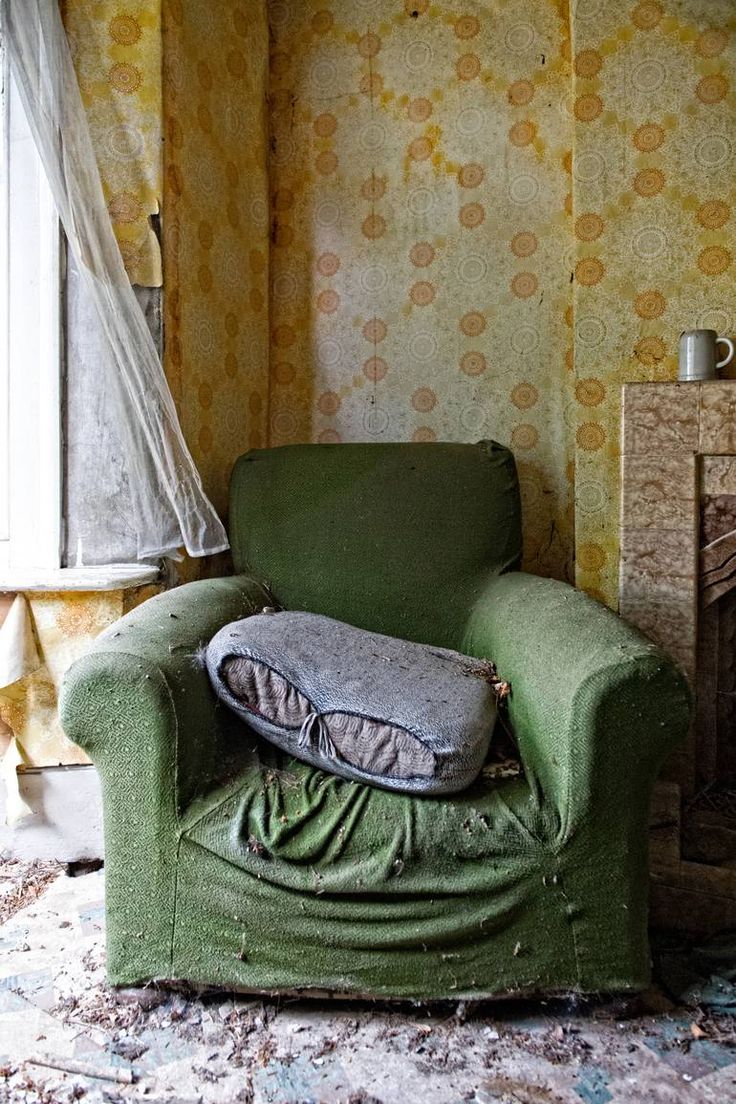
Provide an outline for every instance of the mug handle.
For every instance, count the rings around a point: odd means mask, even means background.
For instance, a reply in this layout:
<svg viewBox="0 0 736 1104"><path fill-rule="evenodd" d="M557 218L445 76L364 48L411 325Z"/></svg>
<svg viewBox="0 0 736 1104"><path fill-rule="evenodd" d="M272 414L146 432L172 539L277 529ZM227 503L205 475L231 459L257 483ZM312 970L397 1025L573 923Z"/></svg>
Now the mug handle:
<svg viewBox="0 0 736 1104"><path fill-rule="evenodd" d="M734 356L735 350L734 343L729 337L719 336L716 341L716 344L722 344L727 346L729 351L725 357L716 363L716 368L724 367L730 363Z"/></svg>

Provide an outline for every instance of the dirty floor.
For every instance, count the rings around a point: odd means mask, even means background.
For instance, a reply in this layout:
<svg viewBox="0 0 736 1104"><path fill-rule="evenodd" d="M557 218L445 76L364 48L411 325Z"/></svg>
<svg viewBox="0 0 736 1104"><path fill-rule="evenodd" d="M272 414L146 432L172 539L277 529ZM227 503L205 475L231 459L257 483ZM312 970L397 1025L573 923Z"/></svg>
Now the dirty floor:
<svg viewBox="0 0 736 1104"><path fill-rule="evenodd" d="M226 994L194 995L148 989L133 995L110 992L104 980L103 871L70 877L63 868L0 864L0 1102L122 1102L297 1104L459 1104L463 1102L521 1104L672 1104L725 1104L736 1101L736 1015L674 1004L659 987L636 1002L502 1002L473 1007L389 1007L363 1003L255 1000Z"/></svg>

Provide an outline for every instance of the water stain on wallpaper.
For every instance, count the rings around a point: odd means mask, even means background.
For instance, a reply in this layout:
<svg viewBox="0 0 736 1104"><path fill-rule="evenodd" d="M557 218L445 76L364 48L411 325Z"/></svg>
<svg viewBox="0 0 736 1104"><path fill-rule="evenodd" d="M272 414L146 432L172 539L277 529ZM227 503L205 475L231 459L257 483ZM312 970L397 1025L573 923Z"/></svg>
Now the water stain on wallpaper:
<svg viewBox="0 0 736 1104"><path fill-rule="evenodd" d="M273 1L268 6L271 36L270 79L271 162L270 441L465 440L493 437L511 446L517 457L524 499L526 566L546 574L565 576L571 552L570 504L572 471L568 409L573 399L570 359L570 174L571 118L565 107L570 81L567 8L552 2L430 4L421 0L349 0L338 5Z"/></svg>
<svg viewBox="0 0 736 1104"><path fill-rule="evenodd" d="M568 577L574 551L577 584L617 607L620 385L626 381L674 378L677 334L696 325L734 333L736 41L732 0L577 0L570 11L564 0L278 0L245 2L164 0L166 366L207 492L224 512L231 463L248 446L306 441L497 439L514 449L522 482L526 567L544 574Z"/></svg>

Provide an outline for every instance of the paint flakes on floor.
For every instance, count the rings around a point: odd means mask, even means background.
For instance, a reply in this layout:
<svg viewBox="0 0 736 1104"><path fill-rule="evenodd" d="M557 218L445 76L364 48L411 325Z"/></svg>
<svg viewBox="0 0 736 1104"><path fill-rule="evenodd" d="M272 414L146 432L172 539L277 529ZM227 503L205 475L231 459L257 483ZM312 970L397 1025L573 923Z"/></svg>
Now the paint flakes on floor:
<svg viewBox="0 0 736 1104"><path fill-rule="evenodd" d="M12 859L0 860L0 924L4 924L10 917L41 895L52 881L62 873L63 866L55 862L43 862L39 861L28 863Z"/></svg>
<svg viewBox="0 0 736 1104"><path fill-rule="evenodd" d="M173 1104L398 1104L413 1099L429 1104L726 1104L736 1101L736 1017L711 1015L678 1006L657 990L636 1002L545 1001L427 1009L353 1002L265 1001L225 993L191 994L148 988L135 993L110 991L105 982L103 872L68 878L57 871L0 926L0 1103L5 1104L126 1104L130 1101Z"/></svg>

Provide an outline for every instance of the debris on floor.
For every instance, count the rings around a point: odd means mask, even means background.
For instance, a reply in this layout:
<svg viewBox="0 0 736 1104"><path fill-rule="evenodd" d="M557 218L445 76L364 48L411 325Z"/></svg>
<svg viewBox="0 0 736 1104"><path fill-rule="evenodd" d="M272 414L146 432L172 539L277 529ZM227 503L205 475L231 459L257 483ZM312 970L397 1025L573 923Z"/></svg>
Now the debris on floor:
<svg viewBox="0 0 736 1104"><path fill-rule="evenodd" d="M736 1015L736 932L727 932L712 938L700 945L692 946L680 936L672 936L662 940L658 948L658 964L659 976L678 1003Z"/></svg>
<svg viewBox="0 0 736 1104"><path fill-rule="evenodd" d="M0 1102L11 1104L126 1104L131 1101L178 1104L397 1104L414 1099L425 1104L696 1104L736 1103L736 1016L720 1009L680 1005L658 987L635 1000L504 1002L423 1007L335 1001L266 1000L220 992L198 994L148 987L117 992L107 987L104 974L103 870L68 877L62 867L0 866L2 902L21 902L0 927Z"/></svg>
<svg viewBox="0 0 736 1104"><path fill-rule="evenodd" d="M18 860L0 860L0 924L4 923L17 912L41 894L47 887L64 869L61 863L53 862L22 862Z"/></svg>

